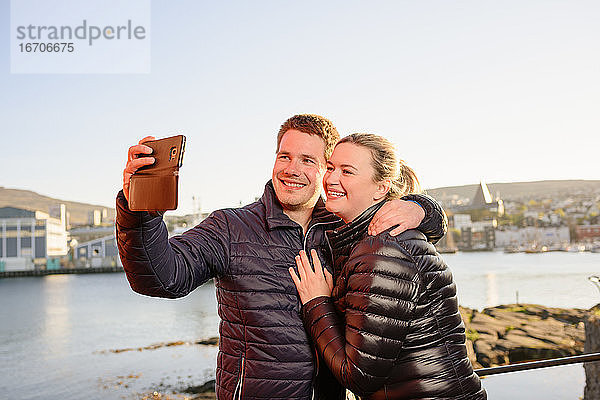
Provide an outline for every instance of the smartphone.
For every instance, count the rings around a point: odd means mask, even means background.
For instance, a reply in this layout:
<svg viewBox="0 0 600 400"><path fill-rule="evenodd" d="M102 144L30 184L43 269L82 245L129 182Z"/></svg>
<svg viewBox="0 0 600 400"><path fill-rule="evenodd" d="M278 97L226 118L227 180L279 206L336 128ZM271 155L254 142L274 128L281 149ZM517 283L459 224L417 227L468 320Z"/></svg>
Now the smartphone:
<svg viewBox="0 0 600 400"><path fill-rule="evenodd" d="M179 135L146 142L142 144L152 148L152 153L138 155L138 157L155 157L155 163L141 167L131 176L129 191L129 208L133 211L158 211L173 210L177 208L178 200L178 185L179 169L182 165L186 139L184 135Z"/></svg>

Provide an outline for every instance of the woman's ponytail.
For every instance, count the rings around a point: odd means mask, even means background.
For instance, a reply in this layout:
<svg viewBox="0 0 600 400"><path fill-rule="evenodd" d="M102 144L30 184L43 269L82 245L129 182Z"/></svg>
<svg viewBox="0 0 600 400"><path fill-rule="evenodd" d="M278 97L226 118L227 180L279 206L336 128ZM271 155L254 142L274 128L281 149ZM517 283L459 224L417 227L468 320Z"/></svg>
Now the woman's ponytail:
<svg viewBox="0 0 600 400"><path fill-rule="evenodd" d="M412 168L405 164L403 160L399 160L398 176L394 184L398 187L397 194L394 198L402 197L407 194L420 193L422 192L421 186L416 174Z"/></svg>

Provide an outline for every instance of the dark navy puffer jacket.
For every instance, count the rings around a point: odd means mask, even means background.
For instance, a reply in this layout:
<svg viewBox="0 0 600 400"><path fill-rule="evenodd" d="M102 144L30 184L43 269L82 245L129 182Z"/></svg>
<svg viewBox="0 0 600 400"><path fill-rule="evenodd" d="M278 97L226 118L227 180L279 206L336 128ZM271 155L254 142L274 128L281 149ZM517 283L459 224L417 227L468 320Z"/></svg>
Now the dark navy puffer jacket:
<svg viewBox="0 0 600 400"><path fill-rule="evenodd" d="M286 216L276 198L272 184L268 182L261 200L241 208L216 211L197 226L181 235L167 239L167 228L160 217L152 217L148 212L131 212L121 191L117 198L117 237L119 252L128 279L133 290L144 295L172 298L183 297L209 279L214 278L220 319L220 338L216 377L216 390L218 399L308 399L315 398L328 399L339 398L340 387L325 368L317 368L318 363L300 318L300 304L296 289L287 269L295 265L294 258L301 249L316 249L323 263L329 259L324 231L340 225L340 220L325 210L321 199L315 208L307 233L303 235L302 228ZM424 196L416 196L416 200L426 209L426 217L420 229L436 240L444 234L445 216L436 202Z"/></svg>
<svg viewBox="0 0 600 400"><path fill-rule="evenodd" d="M386 231L376 236L366 236L367 226L380 204L368 210L349 224L327 233L335 260L335 285L331 297L319 296L303 306L303 320L326 364L341 383L363 399L486 399L486 394L467 356L465 344L465 329L458 308L455 285L450 271L435 249L421 232L410 230L392 238Z"/></svg>

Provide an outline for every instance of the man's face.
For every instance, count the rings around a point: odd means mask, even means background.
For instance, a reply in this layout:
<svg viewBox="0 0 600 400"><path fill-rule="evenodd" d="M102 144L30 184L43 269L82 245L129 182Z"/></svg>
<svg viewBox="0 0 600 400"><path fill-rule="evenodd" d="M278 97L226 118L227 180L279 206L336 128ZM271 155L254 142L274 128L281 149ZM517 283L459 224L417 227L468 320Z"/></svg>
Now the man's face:
<svg viewBox="0 0 600 400"><path fill-rule="evenodd" d="M326 162L324 154L325 146L323 139L316 135L312 135L290 128L281 139L274 166L272 176L273 185L278 199L285 210L294 211L313 208L321 194L323 177L326 170Z"/></svg>

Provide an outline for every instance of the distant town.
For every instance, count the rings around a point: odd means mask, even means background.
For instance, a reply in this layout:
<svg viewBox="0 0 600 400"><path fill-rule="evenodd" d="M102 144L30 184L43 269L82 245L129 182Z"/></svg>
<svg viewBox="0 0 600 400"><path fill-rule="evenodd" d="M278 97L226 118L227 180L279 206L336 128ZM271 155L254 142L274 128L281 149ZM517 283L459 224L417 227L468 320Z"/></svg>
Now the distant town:
<svg viewBox="0 0 600 400"><path fill-rule="evenodd" d="M494 251L536 253L555 251L581 252L585 251L600 252L600 181L546 181L536 182L537 190L527 183L493 184L489 186L506 185L506 198L498 190L493 196L485 182L461 187L434 189L429 192L443 205L448 217L448 233L436 246L441 253L480 251ZM34 196L42 197L32 192L22 191L36 207L26 206L22 199L19 206L14 205L14 200L0 197L0 205L11 204L0 207L0 276L70 272L92 272L96 270L121 270L115 238L114 209L68 202L53 202L54 199L44 198L44 202ZM164 216L170 235L180 234L203 220L209 214L197 212L186 216ZM551 186L557 190L538 190L546 182L565 182L578 184ZM70 207L78 213L77 223L71 221ZM82 220L83 212L87 212L87 221ZM20 192L17 190L0 188L5 191ZM43 211L43 204L52 204Z"/></svg>
<svg viewBox="0 0 600 400"><path fill-rule="evenodd" d="M587 251L600 252L600 189L580 190L555 194L551 197L545 194L519 196L503 199L498 195L493 198L488 187L483 181L477 186L471 198L455 196L448 198L439 198L448 216L449 227L448 234L437 245L439 252L472 251L487 251L501 249L509 253L516 252L537 253L549 251Z"/></svg>

